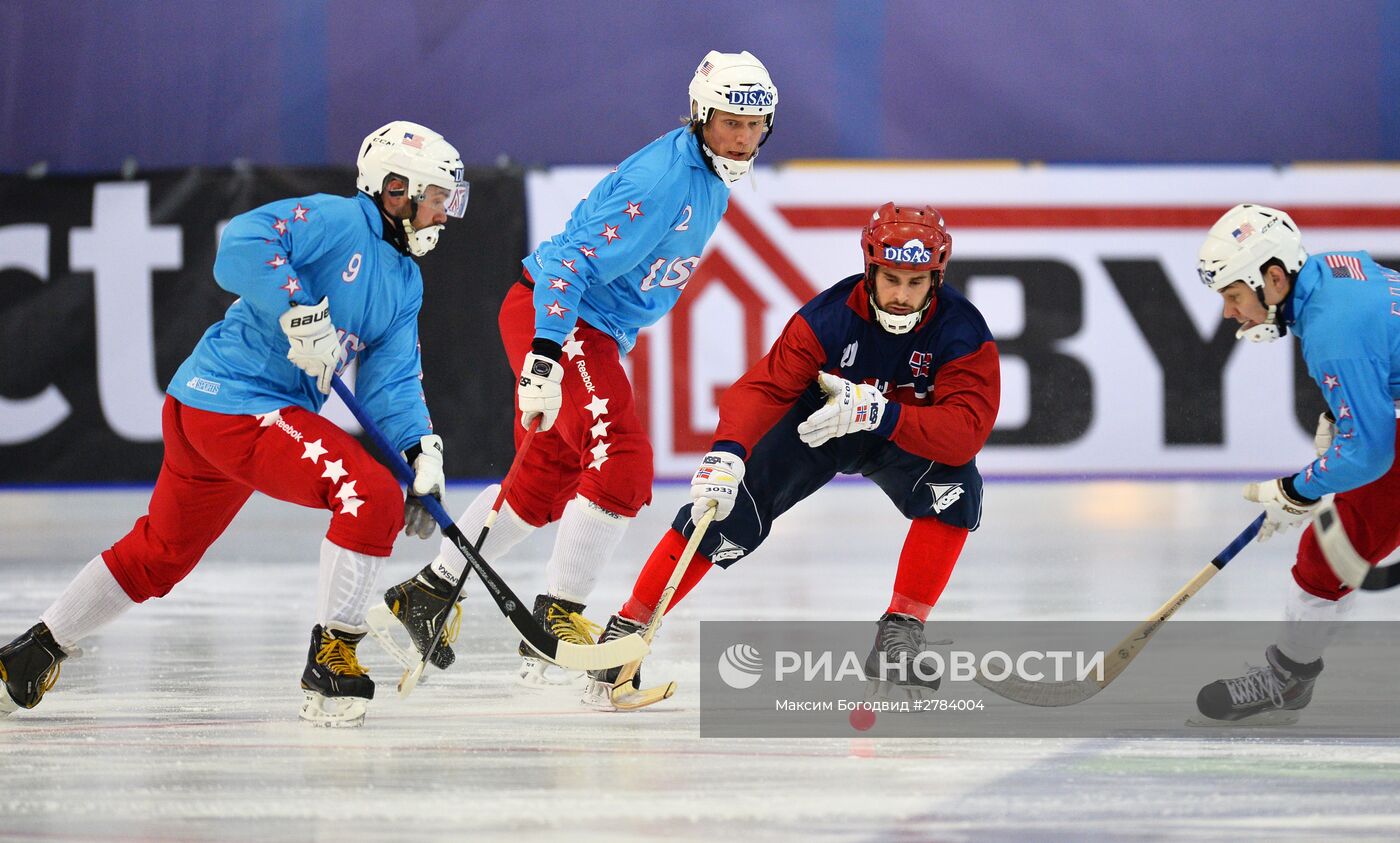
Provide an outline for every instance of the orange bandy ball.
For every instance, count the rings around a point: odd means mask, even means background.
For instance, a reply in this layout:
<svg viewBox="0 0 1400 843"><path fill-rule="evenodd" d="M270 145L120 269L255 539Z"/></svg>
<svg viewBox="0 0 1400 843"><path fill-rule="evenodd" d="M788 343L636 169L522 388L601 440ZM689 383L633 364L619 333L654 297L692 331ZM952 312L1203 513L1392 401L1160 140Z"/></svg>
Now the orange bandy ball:
<svg viewBox="0 0 1400 843"><path fill-rule="evenodd" d="M850 724L855 730L864 732L868 730L875 724L876 718L875 712L869 708L860 707L852 710L849 717Z"/></svg>

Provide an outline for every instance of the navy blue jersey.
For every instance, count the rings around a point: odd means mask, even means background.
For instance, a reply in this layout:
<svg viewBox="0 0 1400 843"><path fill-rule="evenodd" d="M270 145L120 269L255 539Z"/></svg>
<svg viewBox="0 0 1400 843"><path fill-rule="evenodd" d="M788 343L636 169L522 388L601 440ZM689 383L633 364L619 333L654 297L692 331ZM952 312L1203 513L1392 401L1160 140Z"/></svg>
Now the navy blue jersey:
<svg viewBox="0 0 1400 843"><path fill-rule="evenodd" d="M814 408L826 400L815 380L822 370L858 383L874 384L890 401L884 418L874 432L909 452L947 465L961 465L972 460L989 435L999 406L999 364L994 341L980 313L962 293L945 283L915 330L897 335L884 330L873 317L862 274L842 280L806 303L790 321L767 355L727 391L722 400L716 442L732 443L745 455L799 399Z"/></svg>

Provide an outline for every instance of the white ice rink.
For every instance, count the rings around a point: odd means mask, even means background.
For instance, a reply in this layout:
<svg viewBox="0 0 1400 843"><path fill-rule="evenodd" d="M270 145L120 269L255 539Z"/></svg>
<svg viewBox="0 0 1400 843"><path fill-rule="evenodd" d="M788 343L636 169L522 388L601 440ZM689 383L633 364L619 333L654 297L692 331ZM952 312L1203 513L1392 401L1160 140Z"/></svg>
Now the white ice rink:
<svg viewBox="0 0 1400 843"><path fill-rule="evenodd" d="M314 729L297 720L324 516L257 496L193 574L167 598L142 605L87 643L85 656L65 664L58 686L39 707L0 722L0 840L75 841L630 840L1007 841L1168 840L1394 840L1400 837L1400 744L1388 741L1306 740L1282 730L1207 732L1188 739L877 739L701 740L698 730L698 620L809 619L874 620L886 606L905 523L872 485L857 482L829 487L785 517L757 556L709 576L669 619L645 668L648 679L678 679L677 697L642 713L608 715L580 709L574 691L528 692L513 685L515 635L485 594L471 593L456 664L401 701L392 691L398 671L371 642L360 647L380 686L363 729ZM1234 484L991 484L982 529L973 535L934 617L987 620L1088 618L1136 623L1182 585L1254 516ZM25 630L75 572L143 513L147 491L0 493L0 640ZM1180 613L1183 619L1273 619L1288 583L1295 535L1247 549ZM638 568L687 491L667 484L633 527L588 610L600 622L621 603ZM553 531L546 529L497 566L527 601L539 588ZM436 545L405 539L383 576L384 587L415 572ZM1354 619L1400 618L1400 594L1361 594ZM459 510L477 489L453 487L448 509Z"/></svg>

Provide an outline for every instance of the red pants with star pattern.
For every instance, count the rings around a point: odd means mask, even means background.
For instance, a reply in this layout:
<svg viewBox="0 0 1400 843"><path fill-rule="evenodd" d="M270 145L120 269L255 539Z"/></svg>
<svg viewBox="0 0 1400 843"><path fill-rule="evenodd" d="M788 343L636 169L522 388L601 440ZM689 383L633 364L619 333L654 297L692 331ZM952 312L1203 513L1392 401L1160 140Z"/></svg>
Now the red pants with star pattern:
<svg viewBox="0 0 1400 843"><path fill-rule="evenodd" d="M389 556L403 521L403 494L389 470L370 457L357 441L327 419L296 406L263 416L220 414L189 407L167 396L162 415L164 458L147 512L127 535L101 554L115 579L134 602L165 595L193 569L210 545L219 537L254 491L285 501L332 511L331 522L326 538L338 546L372 556ZM308 548L308 557L315 558L315 548Z"/></svg>
<svg viewBox="0 0 1400 843"><path fill-rule="evenodd" d="M1358 554L1373 565L1383 560L1400 546L1400 457L1397 457L1385 474L1371 483L1336 495L1335 504L1348 537ZM1314 532L1314 527L1310 522L1300 539L1296 561L1292 571L1296 583L1308 594L1335 601L1349 591L1332 570L1321 551ZM1396 430L1396 453L1400 455L1400 430Z"/></svg>
<svg viewBox="0 0 1400 843"><path fill-rule="evenodd" d="M564 347L563 407L550 430L537 433L506 496L513 510L526 522L539 527L558 519L568 501L579 495L610 511L630 518L650 502L653 473L653 452L636 412L633 388L623 368L616 340L581 320ZM514 374L519 372L534 339L535 317L532 289L519 282L508 291L499 315L500 334ZM524 436L517 406L513 425L517 450Z"/></svg>

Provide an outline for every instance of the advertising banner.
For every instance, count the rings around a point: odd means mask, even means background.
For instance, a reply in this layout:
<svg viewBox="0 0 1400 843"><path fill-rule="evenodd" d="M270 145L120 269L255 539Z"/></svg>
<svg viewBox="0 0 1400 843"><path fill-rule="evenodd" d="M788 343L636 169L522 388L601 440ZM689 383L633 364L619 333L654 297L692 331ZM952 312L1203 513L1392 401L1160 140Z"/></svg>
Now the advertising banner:
<svg viewBox="0 0 1400 843"><path fill-rule="evenodd" d="M273 200L324 192L348 196L355 189L352 169L278 170L240 168L159 173L132 178L0 178L0 483L153 482L161 457L160 410L167 382L207 328L220 317L235 297L214 283L212 267L221 227L234 215ZM466 218L449 226L435 251L421 261L425 283L421 329L426 389L453 476L493 476L503 474L514 452L501 407L510 407L513 381L495 330L495 315L506 288L517 279L524 242L523 180L518 173L492 170L467 172L473 186ZM334 398L326 413L349 430L358 430L348 412Z"/></svg>
<svg viewBox="0 0 1400 843"><path fill-rule="evenodd" d="M763 354L794 311L818 291L862 269L858 232L874 208L887 201L932 205L943 212L953 243L947 281L967 293L984 315L1001 351L1002 401L998 423L979 464L988 476L1111 477L1274 476L1311 460L1311 437L1323 401L1302 366L1294 339L1258 346L1235 340L1235 324L1222 322L1220 297L1202 286L1195 271L1196 254L1207 229L1227 208L1244 201L1279 206L1293 214L1312 250L1367 249L1383 264L1400 268L1400 170L1365 166L1225 167L977 166L891 165L804 165L762 170L734 187L726 216L699 264L681 282L688 292L668 317L644 332L629 362L654 441L659 476L689 476L696 456L708 450L721 392ZM529 238L533 244L559 231L573 205L608 171L602 168L557 168L528 176Z"/></svg>

